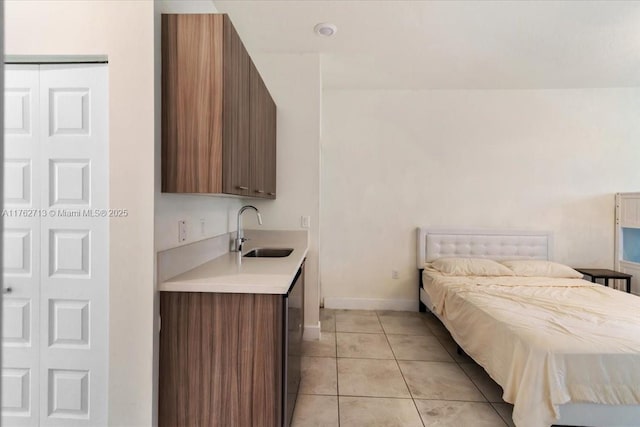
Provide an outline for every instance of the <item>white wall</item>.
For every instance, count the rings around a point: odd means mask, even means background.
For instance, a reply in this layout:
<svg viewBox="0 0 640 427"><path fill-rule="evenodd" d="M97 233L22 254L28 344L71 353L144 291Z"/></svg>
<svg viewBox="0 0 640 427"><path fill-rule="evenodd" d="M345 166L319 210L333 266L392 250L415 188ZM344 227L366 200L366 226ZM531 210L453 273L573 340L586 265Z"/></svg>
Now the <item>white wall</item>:
<svg viewBox="0 0 640 427"><path fill-rule="evenodd" d="M153 60L153 4L151 0L125 1L76 0L72 1L5 1L5 21L6 53L16 55L51 55L62 54L109 55L109 154L110 158L109 197L110 208L128 208L129 217L110 221L109 356L109 424L116 426L150 426L153 418L152 390L154 263L153 227L154 217L154 161L154 109Z"/></svg>
<svg viewBox="0 0 640 427"><path fill-rule="evenodd" d="M273 201L248 199L244 201L253 204L261 210L264 229L301 229L301 216L311 216L310 245L307 257L305 283L305 337L309 339L319 336L319 283L318 278L320 191L320 153L319 148L320 128L321 90L320 60L318 54L280 54L252 53L252 58L271 94L277 106L277 199ZM254 215L246 215L244 219L247 227L258 228Z"/></svg>
<svg viewBox="0 0 640 427"><path fill-rule="evenodd" d="M415 228L419 226L480 228L484 227L550 230L554 232L554 259L575 266L613 267L614 192L637 190L640 180L640 122L637 117L640 106L640 89L578 89L574 90L452 91L324 91L323 103L321 226L321 275L323 296L340 306L352 302L343 298L383 298L387 306L415 307L417 299L417 272L415 264ZM391 280L391 269L399 270L399 280ZM371 300L358 303L371 306Z"/></svg>

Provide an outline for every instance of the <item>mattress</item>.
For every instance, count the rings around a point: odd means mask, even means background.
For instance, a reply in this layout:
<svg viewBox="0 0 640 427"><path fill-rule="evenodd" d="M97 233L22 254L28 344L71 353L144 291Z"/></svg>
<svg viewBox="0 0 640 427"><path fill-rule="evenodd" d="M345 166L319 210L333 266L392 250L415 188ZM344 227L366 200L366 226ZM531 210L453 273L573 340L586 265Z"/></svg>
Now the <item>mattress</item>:
<svg viewBox="0 0 640 427"><path fill-rule="evenodd" d="M568 403L592 403L612 405L640 405L640 298L580 279L512 277L445 276L427 267L423 273L423 286L430 302L429 308L444 322L454 338L475 361L480 364L503 389L503 400L514 404L513 419L518 427L539 427L552 425L559 417L559 406Z"/></svg>

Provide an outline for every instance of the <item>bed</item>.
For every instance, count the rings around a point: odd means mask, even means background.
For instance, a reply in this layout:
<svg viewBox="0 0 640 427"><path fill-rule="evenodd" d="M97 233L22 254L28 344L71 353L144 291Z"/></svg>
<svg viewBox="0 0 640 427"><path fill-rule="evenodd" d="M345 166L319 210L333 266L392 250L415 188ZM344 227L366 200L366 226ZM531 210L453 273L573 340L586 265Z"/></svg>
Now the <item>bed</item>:
<svg viewBox="0 0 640 427"><path fill-rule="evenodd" d="M503 400L514 404L513 419L518 427L540 427L552 425L607 426L640 426L640 298L577 278L558 277L474 276L446 275L433 268L433 262L439 259L457 257L502 261L509 260L547 260L551 258L551 234L536 232L444 230L420 228L418 232L417 265L420 270L420 310L431 310L442 322L462 349L479 364L504 389Z"/></svg>

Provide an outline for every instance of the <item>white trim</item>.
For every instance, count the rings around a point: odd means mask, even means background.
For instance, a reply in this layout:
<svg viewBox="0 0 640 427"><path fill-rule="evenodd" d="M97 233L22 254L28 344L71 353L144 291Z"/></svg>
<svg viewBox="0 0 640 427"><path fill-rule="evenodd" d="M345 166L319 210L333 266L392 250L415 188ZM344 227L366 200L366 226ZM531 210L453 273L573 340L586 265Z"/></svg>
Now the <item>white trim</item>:
<svg viewBox="0 0 640 427"><path fill-rule="evenodd" d="M303 340L308 341L318 340L320 339L321 331L321 323L322 322L318 321L317 325L310 325L312 326L305 325L304 328L303 336Z"/></svg>
<svg viewBox="0 0 640 427"><path fill-rule="evenodd" d="M349 298L325 297L325 308L334 309L348 309L371 310L413 311L417 311L418 307L418 301L414 299L383 299L361 298Z"/></svg>
<svg viewBox="0 0 640 427"><path fill-rule="evenodd" d="M108 59L107 55L6 55L4 58L4 63L35 64L74 64L97 63L108 63Z"/></svg>

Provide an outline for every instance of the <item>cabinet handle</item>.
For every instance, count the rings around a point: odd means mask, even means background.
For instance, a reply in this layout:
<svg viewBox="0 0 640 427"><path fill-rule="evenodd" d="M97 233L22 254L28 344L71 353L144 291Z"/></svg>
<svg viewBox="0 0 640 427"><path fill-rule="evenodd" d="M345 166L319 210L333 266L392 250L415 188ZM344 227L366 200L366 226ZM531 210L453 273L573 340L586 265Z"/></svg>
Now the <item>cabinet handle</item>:
<svg viewBox="0 0 640 427"><path fill-rule="evenodd" d="M256 193L263 194L264 192L264 190L255 190Z"/></svg>
<svg viewBox="0 0 640 427"><path fill-rule="evenodd" d="M276 192L269 192L268 195L273 196L277 195L274 193Z"/></svg>
<svg viewBox="0 0 640 427"><path fill-rule="evenodd" d="M244 190L248 190L249 188L245 186L237 186L237 189Z"/></svg>

